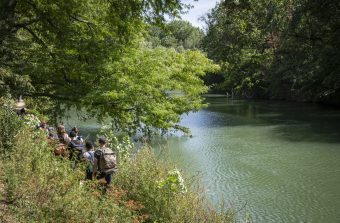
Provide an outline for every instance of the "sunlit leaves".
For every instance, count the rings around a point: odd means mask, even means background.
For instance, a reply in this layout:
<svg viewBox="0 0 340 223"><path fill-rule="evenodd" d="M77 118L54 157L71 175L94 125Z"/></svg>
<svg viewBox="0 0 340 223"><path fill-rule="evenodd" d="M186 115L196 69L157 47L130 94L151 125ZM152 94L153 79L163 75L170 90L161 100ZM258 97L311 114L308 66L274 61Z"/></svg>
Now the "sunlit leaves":
<svg viewBox="0 0 340 223"><path fill-rule="evenodd" d="M109 115L118 129L133 132L139 130L150 132L154 129L161 129L165 130L173 127L183 113L199 109L202 101L199 95L207 91L199 77L207 71L217 69L214 65L199 52L181 50L182 53L163 48L149 49L143 39L148 25L153 24L158 24L165 21L165 16L177 17L181 11L185 11L189 6L184 4L177 0L150 0L146 1L134 0L123 1L119 0L102 1L88 0L68 0L48 1L36 0L29 1L17 0L8 14L1 16L0 31L0 51L1 87L14 96L22 95L27 98L47 97L55 102L54 114L61 114L65 108L76 105L77 109L84 106L101 120ZM180 38L187 38L183 43L191 47L190 38L185 36L186 31L182 29ZM199 31L187 24L188 30ZM8 5L11 1L5 0L3 4Z"/></svg>
<svg viewBox="0 0 340 223"><path fill-rule="evenodd" d="M150 132L156 129L168 129L174 127L179 120L179 115L192 110L198 110L201 106L202 100L199 96L207 90L200 77L208 71L216 71L219 67L212 64L204 55L197 51L186 51L179 53L173 49L161 48L152 49L144 47L127 52L120 60L113 63L108 69L109 73L106 78L99 82L96 91L92 92L84 99L84 103L89 105L89 109L99 109L100 116L104 116L108 114L113 118L117 128L126 130L132 132L139 130ZM99 101L102 105L97 107L92 105Z"/></svg>

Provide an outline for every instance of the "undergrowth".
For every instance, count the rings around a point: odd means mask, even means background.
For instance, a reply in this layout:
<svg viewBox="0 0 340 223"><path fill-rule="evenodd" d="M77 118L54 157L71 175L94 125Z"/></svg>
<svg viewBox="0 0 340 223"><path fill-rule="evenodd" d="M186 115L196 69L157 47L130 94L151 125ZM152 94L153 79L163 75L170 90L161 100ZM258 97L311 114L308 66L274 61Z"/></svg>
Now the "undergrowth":
<svg viewBox="0 0 340 223"><path fill-rule="evenodd" d="M68 159L52 155L54 145L47 142L45 134L38 130L34 130L24 127L12 137L11 151L5 156L1 156L0 169L0 180L4 187L2 193L1 202L6 203L11 212L19 222L132 222L233 222L233 213L218 212L209 205L204 197L200 192L189 187L185 183L179 172L171 166L156 159L149 148L143 148L136 154L120 163L118 173L114 175L112 187L104 193L99 189L97 181L84 181L85 165L81 164L73 170ZM19 120L13 119L14 123Z"/></svg>

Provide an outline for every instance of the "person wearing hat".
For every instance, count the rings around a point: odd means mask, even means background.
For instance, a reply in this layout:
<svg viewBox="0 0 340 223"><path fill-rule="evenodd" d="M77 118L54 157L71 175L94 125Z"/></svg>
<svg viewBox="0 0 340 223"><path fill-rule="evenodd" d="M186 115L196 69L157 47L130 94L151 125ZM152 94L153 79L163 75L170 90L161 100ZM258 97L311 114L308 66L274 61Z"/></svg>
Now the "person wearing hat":
<svg viewBox="0 0 340 223"><path fill-rule="evenodd" d="M94 155L93 175L93 179L98 178L96 179L100 179L104 178L106 182L106 185L107 189L110 185L112 180L112 174L116 172L117 171L116 164L116 155L111 149L106 146L107 143L105 138L102 137L98 139L99 147L95 152ZM98 171L100 174L96 175Z"/></svg>

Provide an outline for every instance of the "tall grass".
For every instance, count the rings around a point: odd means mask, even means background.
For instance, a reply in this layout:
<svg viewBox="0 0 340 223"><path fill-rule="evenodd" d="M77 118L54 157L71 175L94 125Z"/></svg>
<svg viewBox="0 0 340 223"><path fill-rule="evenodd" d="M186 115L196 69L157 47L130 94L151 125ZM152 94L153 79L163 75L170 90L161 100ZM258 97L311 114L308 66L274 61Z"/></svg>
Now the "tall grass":
<svg viewBox="0 0 340 223"><path fill-rule="evenodd" d="M82 167L75 170L70 169L70 162L66 159L53 156L51 148L47 143L44 135L39 132L30 132L24 131L16 137L16 144L10 157L3 162L1 166L2 178L5 182L5 195L6 201L10 206L17 217L22 222L124 222L129 221L138 215L134 210L130 210L120 203L125 201L122 197L118 202L112 193L102 197L95 185L90 182L83 184L80 183L84 176Z"/></svg>
<svg viewBox="0 0 340 223"><path fill-rule="evenodd" d="M138 153L136 157L121 168L115 179L115 184L127 190L129 198L142 203L144 207L141 211L145 214L149 215L150 222L232 222L233 216L232 212L222 213L217 213L207 201L202 191L191 187L187 190L183 190L180 184L173 176L173 168L157 159L155 157L149 148L144 148Z"/></svg>
<svg viewBox="0 0 340 223"><path fill-rule="evenodd" d="M14 102L8 99L2 98L0 98L0 155L5 156L3 155L7 155L5 153L9 152L13 146L14 140L15 137L23 126L23 122L18 116L14 110L13 108L14 106Z"/></svg>
<svg viewBox="0 0 340 223"><path fill-rule="evenodd" d="M8 207L19 222L142 222L232 222L232 215L227 213L219 213L209 206L203 196L197 190L184 190L182 183L177 176L172 173L172 167L156 159L149 148L143 148L132 158L120 165L118 173L114 176L113 185L105 194L99 189L96 181L84 181L85 165L80 165L73 171L68 159L53 156L53 146L47 142L45 134L38 130L33 130L24 127L13 138L13 143L9 156L1 157L0 168L0 180L4 187L1 192L1 199Z"/></svg>

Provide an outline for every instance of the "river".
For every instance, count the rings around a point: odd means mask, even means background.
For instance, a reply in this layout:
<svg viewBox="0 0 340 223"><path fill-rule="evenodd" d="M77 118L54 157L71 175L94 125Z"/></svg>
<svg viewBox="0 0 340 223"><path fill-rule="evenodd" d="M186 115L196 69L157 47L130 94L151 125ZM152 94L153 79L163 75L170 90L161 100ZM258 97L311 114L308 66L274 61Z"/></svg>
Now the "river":
<svg viewBox="0 0 340 223"><path fill-rule="evenodd" d="M210 199L215 204L223 201L228 205L238 210L241 217L247 214L251 216L254 222L340 222L340 110L310 104L262 101L251 101L229 100L223 97L208 97L209 106L196 113L191 113L184 115L181 124L190 128L192 137L186 136L179 133L169 136L165 139L154 141L154 146L162 151L163 156L175 163L180 169L191 175L198 173ZM85 131L93 131L97 126L91 122L79 127Z"/></svg>

